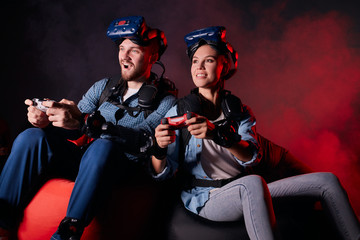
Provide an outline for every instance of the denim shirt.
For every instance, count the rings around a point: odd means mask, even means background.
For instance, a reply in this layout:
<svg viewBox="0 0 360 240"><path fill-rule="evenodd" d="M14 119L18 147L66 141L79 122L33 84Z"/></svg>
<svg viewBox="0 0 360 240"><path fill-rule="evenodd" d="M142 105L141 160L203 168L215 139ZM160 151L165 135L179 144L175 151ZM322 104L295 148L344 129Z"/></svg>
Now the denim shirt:
<svg viewBox="0 0 360 240"><path fill-rule="evenodd" d="M160 103L157 108L150 114L145 119L143 111L136 117L131 116L125 111L123 116L117 121L115 115L115 114L119 109L118 107L108 102L104 102L98 108L98 105L101 94L105 87L108 80L108 77L93 84L89 90L84 94L78 105L79 110L83 113L91 113L97 110L99 110L101 114L105 119L108 122L125 127L137 130L141 130L146 132L151 135L154 135L155 129L159 124L164 116L174 103L175 101L175 96L169 95L162 99ZM128 98L125 102L128 106L132 107L136 107L138 104L138 94L136 93ZM121 103L123 103L122 96L119 96L117 100ZM109 138L109 136L103 134L100 138ZM126 155L131 159L134 159L135 157L129 154Z"/></svg>
<svg viewBox="0 0 360 240"><path fill-rule="evenodd" d="M249 107L244 106L245 112L245 116L239 123L238 133L242 136L242 140L246 141L252 146L253 152L253 156L251 160L247 162L243 162L234 156L233 156L239 164L239 168L244 168L256 165L260 160L260 156L258 156L258 152L259 146L256 140L256 133L255 129L256 121ZM198 139L193 136L192 135L186 147L185 145L184 166L186 171L187 171L197 178L202 179L212 180L205 172L201 164L200 158L202 150L202 139ZM215 187L195 187L191 189L182 191L181 198L186 208L194 213L198 214L201 209L209 198L209 192ZM176 130L176 141L168 146L166 167L163 172L153 177L160 180L171 177L177 169L179 164L179 152L181 141L182 141L180 135L182 131ZM177 107L176 105L170 109L166 116L177 116Z"/></svg>

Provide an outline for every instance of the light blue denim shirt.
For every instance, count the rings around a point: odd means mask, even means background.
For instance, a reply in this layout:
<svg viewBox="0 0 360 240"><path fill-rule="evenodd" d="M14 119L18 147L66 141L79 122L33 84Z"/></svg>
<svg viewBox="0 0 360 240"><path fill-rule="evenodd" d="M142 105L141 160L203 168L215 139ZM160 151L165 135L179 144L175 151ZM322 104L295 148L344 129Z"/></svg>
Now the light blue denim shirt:
<svg viewBox="0 0 360 240"><path fill-rule="evenodd" d="M249 107L244 106L245 112L245 116L239 123L238 133L242 136L242 140L246 141L253 146L253 156L251 160L247 162L243 162L233 156L239 164L241 168L245 168L248 166L254 166L260 161L260 157L258 157L258 152L259 146L255 136L256 132L255 129L256 121ZM192 136L191 137L188 144L185 148L184 166L186 170L198 179L203 179L212 180L205 172L200 161L200 157L202 150L202 139L198 139ZM182 191L181 198L186 208L191 211L197 214L209 198L209 191L214 187L196 187L189 190ZM160 180L171 177L177 169L179 164L179 152L181 140L181 131L176 130L176 141L168 146L167 157L167 164L163 172L153 177ZM175 106L170 109L166 115L166 117L171 116L177 116L177 106Z"/></svg>
<svg viewBox="0 0 360 240"><path fill-rule="evenodd" d="M125 111L123 116L116 122L115 112L120 109L116 106L108 102L104 102L99 108L98 105L101 94L105 87L108 80L109 79L105 78L93 84L89 90L84 94L78 105L79 110L83 113L91 113L95 111L95 110L99 110L101 114L105 119L108 122L125 127L137 130L141 130L146 132L154 136L155 129L159 124L167 112L173 105L175 101L175 97L171 95L167 96L161 100L157 108L150 114L145 118L144 116L144 112L142 112L136 117L132 117ZM131 107L136 107L138 104L138 94L134 94L128 98L125 102ZM131 159L135 159L136 157L129 154L125 154ZM119 96L117 100L122 104L122 96ZM109 138L109 136L103 134L101 137L104 138ZM119 142L123 142L125 140L119 139Z"/></svg>
<svg viewBox="0 0 360 240"><path fill-rule="evenodd" d="M149 133L154 134L154 130L158 125L163 117L171 107L174 103L176 97L169 95L162 99L156 110L154 111L145 119L143 111L137 117L133 117L129 115L126 111L123 117L116 121L115 114L119 108L116 106L108 102L104 102L98 109L107 122L111 122L115 125L120 125L126 127L137 129L143 129ZM94 112L97 108L101 94L105 87L106 83L109 80L106 78L95 83L83 96L78 105L79 110L84 113L90 113ZM136 107L138 104L138 95L134 94L125 101L131 107ZM119 96L117 100L122 104L122 96Z"/></svg>

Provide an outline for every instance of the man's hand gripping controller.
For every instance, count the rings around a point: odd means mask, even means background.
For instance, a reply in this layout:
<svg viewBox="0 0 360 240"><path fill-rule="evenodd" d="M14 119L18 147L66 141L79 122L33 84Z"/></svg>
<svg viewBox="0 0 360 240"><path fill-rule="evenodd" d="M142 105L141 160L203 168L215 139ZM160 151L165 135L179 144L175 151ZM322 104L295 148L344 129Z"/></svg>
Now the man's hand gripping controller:
<svg viewBox="0 0 360 240"><path fill-rule="evenodd" d="M42 103L45 101L54 101L46 98L42 99L37 98L33 98L32 100L33 104L33 106L37 108L39 110L43 112L46 112L48 108L48 107L43 106Z"/></svg>

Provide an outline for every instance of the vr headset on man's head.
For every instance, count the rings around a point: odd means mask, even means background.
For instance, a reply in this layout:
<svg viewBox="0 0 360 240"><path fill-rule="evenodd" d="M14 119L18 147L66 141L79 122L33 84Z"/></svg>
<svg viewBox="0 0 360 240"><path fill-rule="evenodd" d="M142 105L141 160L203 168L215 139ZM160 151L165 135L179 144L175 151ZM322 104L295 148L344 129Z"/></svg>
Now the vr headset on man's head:
<svg viewBox="0 0 360 240"><path fill-rule="evenodd" d="M140 16L128 16L130 17L125 17L113 20L108 28L107 32L107 36L112 40L118 45L125 39L129 39L135 43L141 46L148 46L151 40L157 38L159 45L159 58L163 54L167 47L167 41L164 32L158 29L153 29L146 25L144 17Z"/></svg>

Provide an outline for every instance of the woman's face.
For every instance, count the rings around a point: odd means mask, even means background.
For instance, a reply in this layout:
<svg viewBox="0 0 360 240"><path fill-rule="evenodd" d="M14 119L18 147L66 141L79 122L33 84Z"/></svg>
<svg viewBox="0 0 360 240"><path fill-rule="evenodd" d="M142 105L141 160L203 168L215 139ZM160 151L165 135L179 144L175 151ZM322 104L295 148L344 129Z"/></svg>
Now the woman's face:
<svg viewBox="0 0 360 240"><path fill-rule="evenodd" d="M192 60L191 69L191 73L193 81L196 87L203 88L210 88L212 89L217 88L223 68L225 59L224 55L219 55L216 50L209 45L204 45L200 47L195 53Z"/></svg>

